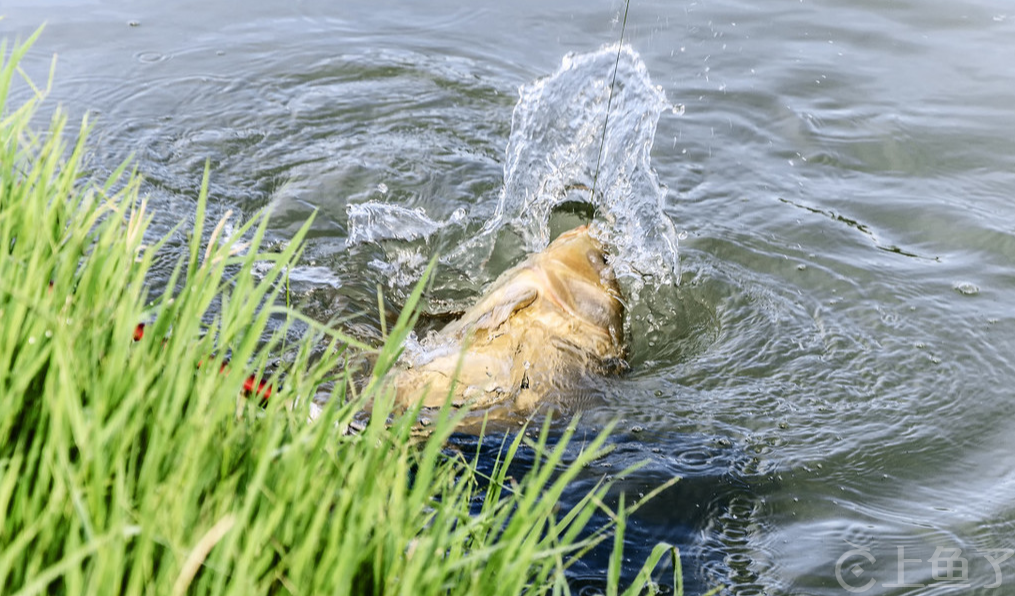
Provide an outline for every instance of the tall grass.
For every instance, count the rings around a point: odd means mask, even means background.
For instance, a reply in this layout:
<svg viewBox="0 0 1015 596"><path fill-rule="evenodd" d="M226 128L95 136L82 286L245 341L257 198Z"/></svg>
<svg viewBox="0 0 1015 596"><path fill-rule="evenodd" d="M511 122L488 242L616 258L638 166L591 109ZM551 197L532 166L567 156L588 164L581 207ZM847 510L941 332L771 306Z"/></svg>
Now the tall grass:
<svg viewBox="0 0 1015 596"><path fill-rule="evenodd" d="M145 245L148 216L137 178L125 165L101 183L82 175L87 125L68 138L66 118L57 113L43 135L31 131L42 92L17 107L7 105L11 86L27 84L17 65L35 37L25 44L0 48L0 366L0 583L6 594L473 594L568 593L564 570L575 557L609 534L586 526L609 488L602 484L571 510L557 511L558 498L584 465L602 454L605 435L587 444L576 459L564 462L569 435L548 448L547 425L529 445L521 432L509 440L491 477L481 477L474 462L443 449L456 421L446 411L433 426L430 439L420 444L413 436L414 413L393 417L384 377L411 327L422 284L376 354L371 380L360 395L352 395L342 351L372 349L286 309L280 296L286 270L297 260L309 221L281 254L261 251L267 217L259 213L226 237L223 224L205 231L206 173L189 246L161 296L148 296L145 281L161 242ZM262 381L275 390L265 406L245 395L247 375L278 355L287 327L270 333L269 318L281 314L311 329L299 344L286 346L284 364ZM524 478L507 478L507 465L520 448L542 454ZM628 593L651 589L650 572L672 549L660 544ZM620 531L606 592L617 594L624 511L610 513ZM341 432L369 401L374 413L361 433ZM314 423L308 423L310 398L329 391L329 405ZM270 264L267 274L252 275L256 262ZM133 339L139 321L148 321L140 340Z"/></svg>

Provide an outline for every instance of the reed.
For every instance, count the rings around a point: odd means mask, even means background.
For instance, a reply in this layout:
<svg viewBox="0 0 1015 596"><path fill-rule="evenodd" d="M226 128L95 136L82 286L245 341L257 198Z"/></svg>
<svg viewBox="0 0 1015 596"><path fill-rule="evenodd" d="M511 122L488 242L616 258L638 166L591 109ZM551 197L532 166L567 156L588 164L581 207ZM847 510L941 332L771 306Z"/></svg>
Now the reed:
<svg viewBox="0 0 1015 596"><path fill-rule="evenodd" d="M569 433L550 447L548 424L530 441L523 432L505 439L502 458L488 477L478 473L476 456L455 455L445 448L456 419L443 411L425 443L413 437L414 414L391 415L391 392L384 380L414 322L422 281L381 347L370 347L286 308L285 273L299 257L309 221L280 254L261 250L268 217L260 212L227 236L223 223L206 231L207 173L198 200L190 244L160 296L148 296L149 270L164 241L148 243L149 212L127 163L102 182L84 176L87 124L69 134L66 116L56 114L43 134L32 132L43 91L18 106L7 105L12 85L30 85L17 65L36 36L22 44L0 47L0 380L0 582L6 594L414 594L567 594L565 571L574 558L617 529L616 551L606 590L617 594L625 509L609 513L614 521L606 528L588 527L609 486L601 484L571 510L557 511L559 497L581 468L603 453L605 433L565 457ZM374 368L364 390L354 395L344 351L373 351ZM650 573L673 548L660 545L626 593L654 591ZM521 479L506 476L511 459L522 449L537 453L533 467ZM341 432L368 402L374 413L361 433ZM328 392L329 404L314 423L308 423L310 399ZM306 332L298 343L281 344L295 323ZM255 389L262 384L273 392L264 405ZM264 374L269 361L280 356L283 364Z"/></svg>

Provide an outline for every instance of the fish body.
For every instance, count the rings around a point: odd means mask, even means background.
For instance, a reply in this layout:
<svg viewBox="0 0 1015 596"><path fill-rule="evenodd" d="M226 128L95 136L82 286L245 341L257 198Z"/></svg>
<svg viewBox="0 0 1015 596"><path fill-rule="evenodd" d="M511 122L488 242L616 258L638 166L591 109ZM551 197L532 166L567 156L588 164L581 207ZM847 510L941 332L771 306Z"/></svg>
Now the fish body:
<svg viewBox="0 0 1015 596"><path fill-rule="evenodd" d="M619 288L602 246L585 225L562 234L543 251L535 254L502 274L474 306L439 332L437 342L442 347L421 355L409 366L399 370L395 379L396 399L403 408L423 402L424 407L440 407L450 399L455 406L468 404L472 409L505 408L514 412L528 412L561 395L579 379L618 372L624 367L623 306Z"/></svg>

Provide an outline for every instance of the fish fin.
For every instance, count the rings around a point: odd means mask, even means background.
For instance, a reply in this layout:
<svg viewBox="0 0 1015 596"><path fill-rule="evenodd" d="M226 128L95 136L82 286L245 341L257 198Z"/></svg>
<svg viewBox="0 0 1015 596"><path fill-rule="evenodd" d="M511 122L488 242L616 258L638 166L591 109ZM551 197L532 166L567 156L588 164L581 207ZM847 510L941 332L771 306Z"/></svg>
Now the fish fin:
<svg viewBox="0 0 1015 596"><path fill-rule="evenodd" d="M478 331L491 332L495 330L510 318L512 314L532 304L539 295L538 289L529 285L517 284L508 286L492 294L469 311L460 319L451 323L440 332L446 336L461 339L468 335Z"/></svg>
<svg viewBox="0 0 1015 596"><path fill-rule="evenodd" d="M532 304L538 296L538 290L532 287L524 286L515 286L508 289L494 301L493 305L477 318L471 329L492 331L496 329L509 319L512 314Z"/></svg>

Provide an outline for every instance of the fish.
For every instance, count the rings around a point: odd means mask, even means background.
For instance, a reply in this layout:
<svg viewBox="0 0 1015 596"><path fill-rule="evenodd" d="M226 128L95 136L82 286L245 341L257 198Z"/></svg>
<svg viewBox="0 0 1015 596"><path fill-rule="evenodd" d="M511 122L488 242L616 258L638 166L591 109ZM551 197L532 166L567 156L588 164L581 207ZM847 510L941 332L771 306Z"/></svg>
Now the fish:
<svg viewBox="0 0 1015 596"><path fill-rule="evenodd" d="M561 234L548 247L501 274L470 309L439 331L432 346L395 372L395 404L405 408L421 405L425 408L438 408L450 401L453 407L469 406L470 411L525 414L561 399L583 379L621 373L626 367L626 346L623 327L624 305L620 289L602 242L595 238L587 224Z"/></svg>

